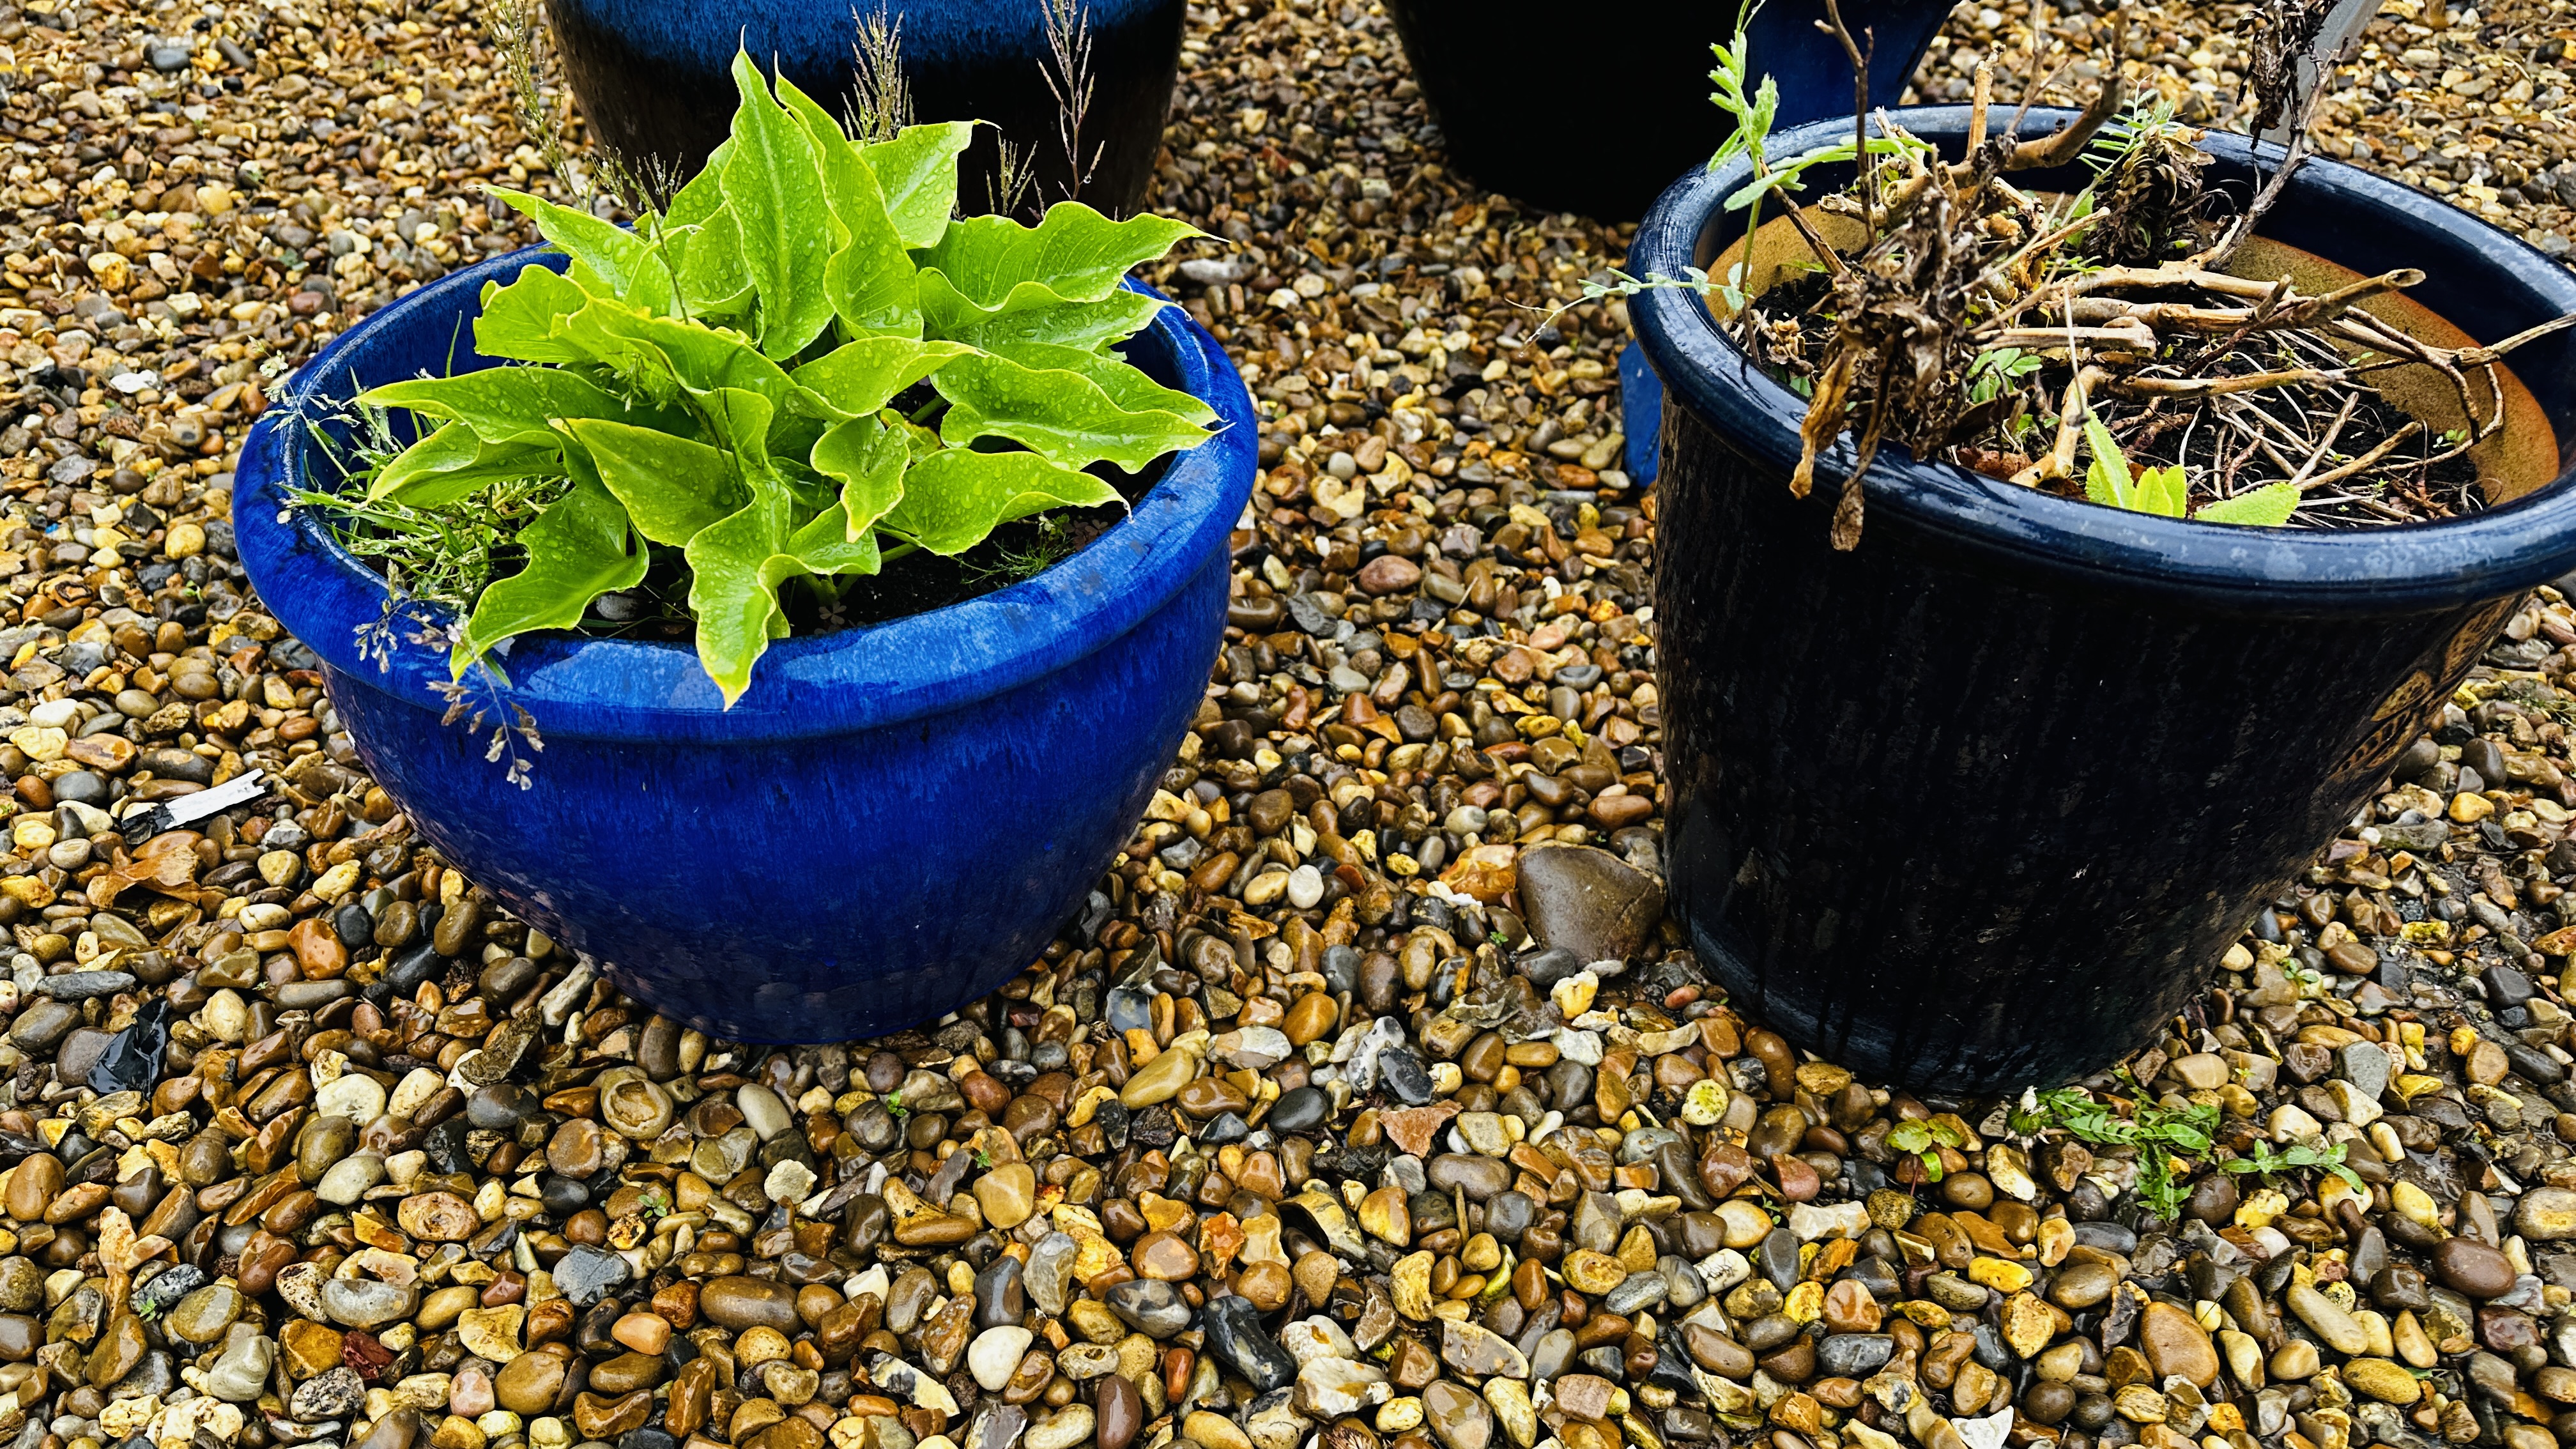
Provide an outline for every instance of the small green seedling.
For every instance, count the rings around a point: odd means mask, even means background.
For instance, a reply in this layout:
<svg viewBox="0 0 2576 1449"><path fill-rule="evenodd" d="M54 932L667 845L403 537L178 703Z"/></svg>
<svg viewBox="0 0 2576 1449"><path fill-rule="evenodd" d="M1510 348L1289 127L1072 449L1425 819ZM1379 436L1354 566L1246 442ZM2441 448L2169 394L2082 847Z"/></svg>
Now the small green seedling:
<svg viewBox="0 0 2576 1449"><path fill-rule="evenodd" d="M1939 1183L1944 1175L1939 1148L1963 1149L1967 1141L1950 1122L1937 1119L1905 1121L1890 1132L1886 1140L1890 1148L1913 1155L1924 1169L1926 1182Z"/></svg>
<svg viewBox="0 0 2576 1449"><path fill-rule="evenodd" d="M2217 1164L2222 1170L2238 1175L2255 1174L2269 1180L2284 1173L2301 1170L2323 1170L2341 1178L2357 1193L2367 1195L2369 1189L2356 1172L2346 1164L2347 1148L2343 1143L2319 1144L2295 1143L2277 1151L2271 1143L2258 1141L2254 1145L2253 1156L2223 1159Z"/></svg>
<svg viewBox="0 0 2576 1449"><path fill-rule="evenodd" d="M2283 526L2299 504L2299 486L2284 479L2189 511L2186 472L2178 465L2134 470L2113 436L2098 418L2087 416L2083 432L2092 456L2086 479L2085 494L2092 502L2173 518L2191 517L2194 521L2269 527Z"/></svg>
<svg viewBox="0 0 2576 1449"><path fill-rule="evenodd" d="M2187 1195L2172 1173L2171 1158L2197 1161L2209 1154L2220 1116L2217 1107L2197 1104L2179 1111L2164 1108L2140 1096L2125 1119L2075 1086L2025 1096L2024 1103L2009 1119L2013 1130L2028 1136L2053 1126L2086 1143L2105 1146L2131 1146L2138 1150L2136 1189L2139 1204L2153 1217L2171 1219L2179 1213Z"/></svg>

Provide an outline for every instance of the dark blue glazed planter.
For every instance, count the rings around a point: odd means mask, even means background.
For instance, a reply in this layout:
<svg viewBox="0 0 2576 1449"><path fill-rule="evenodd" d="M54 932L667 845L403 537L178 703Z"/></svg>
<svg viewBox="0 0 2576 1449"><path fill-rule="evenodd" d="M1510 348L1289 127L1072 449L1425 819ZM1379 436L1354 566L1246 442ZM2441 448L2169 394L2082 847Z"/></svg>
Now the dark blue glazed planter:
<svg viewBox="0 0 2576 1449"><path fill-rule="evenodd" d="M2557 440L2576 435L2576 345L2559 333L2512 356L2528 394L2515 439L2528 492L2483 512L2439 524L2335 533L2208 526L2108 509L1884 451L1867 476L1865 529L1855 552L1835 553L1826 538L1849 447L1829 456L1809 500L1788 494L1806 401L1751 369L1694 296L1665 289L1631 303L1637 331L1665 386L1656 607L1670 797L1666 843L1671 909L1722 984L1794 1043L1873 1078L1958 1092L2013 1092L2091 1072L2149 1039L2193 998L2236 935L2361 808L2481 653L2524 590L2576 568L2576 505ZM2433 199L2339 163L2307 162L2264 234L2364 274L2420 266L2430 279L2408 295L2482 343L2576 309L2576 279L2540 253ZM1661 198L1634 241L1629 270L1675 276L1734 242L1741 221L1718 204L1746 175L1694 169ZM1956 154L1968 113L1950 108L1897 112L1900 124ZM2212 176L2243 196L2251 142L2211 136ZM1786 155L1850 136L1848 119L1799 128L1774 143ZM2034 174L2017 184L2072 191L2075 178ZM2404 965L2393 952L2380 969L2403 998ZM2068 123L2058 112L2033 115L2030 134Z"/></svg>
<svg viewBox="0 0 2576 1449"><path fill-rule="evenodd" d="M1001 139L1038 156L1037 199L1050 202L1068 195L1073 176L1059 134L1060 107L1047 81L1044 0L623 0L551 0L548 10L568 79L596 136L630 157L660 156L692 172L726 135L737 94L728 70L739 45L770 71L780 71L839 116L852 98L857 14L883 12L900 25L900 51L918 119L990 121L966 159L961 199L970 210L984 210ZM1079 196L1102 211L1123 215L1139 207L1149 183L1177 73L1184 0L1082 0L1091 44L1092 100L1080 145L1087 163L1098 157Z"/></svg>
<svg viewBox="0 0 2576 1449"><path fill-rule="evenodd" d="M1708 160L1732 128L1710 100L1711 45L1732 39L1738 7L1681 0L1642 0L1588 15L1553 0L1387 0L1413 71L1456 165L1484 186L1542 207L1614 222L1638 218L1679 170ZM1776 129L1852 112L1854 72L1839 41L1815 28L1827 15L1823 0L1767 0L1749 22L1751 74L1772 76L1779 88ZM1869 57L1871 106L1894 105L1951 8L1947 0L1844 0L1839 8ZM1601 59L1589 46L1548 60L1545 45L1571 28L1578 34L1614 33L1628 40L1616 50L1615 128L1588 125L1576 98L1595 80L1577 70Z"/></svg>
<svg viewBox="0 0 2576 1449"><path fill-rule="evenodd" d="M1229 535L1250 493L1257 426L1246 390L1213 339L1171 308L1130 349L1140 366L1216 407L1226 431L1172 463L1129 517L1039 577L974 600L879 626L774 643L729 712L688 646L551 635L526 636L508 653L506 701L529 711L544 737L528 791L513 788L465 729L441 727L444 649L398 648L389 673L359 655L356 632L381 616L386 589L308 513L281 506L288 490L337 484L305 426L316 406L425 370L489 366L467 346L480 287L539 258L527 250L449 276L365 320L301 370L245 446L233 507L240 556L268 608L323 659L331 699L368 769L440 853L551 935L595 959L621 989L708 1032L755 1041L829 1041L881 1033L930 1019L992 990L1032 961L1114 857L1197 707L1224 627Z"/></svg>

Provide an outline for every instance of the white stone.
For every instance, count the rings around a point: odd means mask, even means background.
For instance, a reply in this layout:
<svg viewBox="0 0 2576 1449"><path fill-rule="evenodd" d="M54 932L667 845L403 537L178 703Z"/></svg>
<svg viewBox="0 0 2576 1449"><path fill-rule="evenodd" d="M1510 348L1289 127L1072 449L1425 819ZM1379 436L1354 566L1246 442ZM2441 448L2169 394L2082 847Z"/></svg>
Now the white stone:
<svg viewBox="0 0 2576 1449"><path fill-rule="evenodd" d="M1869 1230L1871 1223L1866 1206L1857 1202L1846 1202L1829 1206L1801 1202L1790 1206L1786 1224L1801 1243L1833 1238L1858 1238Z"/></svg>
<svg viewBox="0 0 2576 1449"><path fill-rule="evenodd" d="M1734 1249L1722 1249L1701 1260L1695 1267L1711 1295L1722 1295L1750 1277L1752 1268L1744 1254Z"/></svg>
<svg viewBox="0 0 2576 1449"><path fill-rule="evenodd" d="M1320 902L1324 889L1322 877L1313 864L1302 864L1289 874L1286 893L1291 906L1300 910L1310 909Z"/></svg>
<svg viewBox="0 0 2576 1449"><path fill-rule="evenodd" d="M802 1202L813 1189L817 1179L811 1168L791 1158L782 1160L771 1168L764 1181L763 1191L774 1203Z"/></svg>
<svg viewBox="0 0 2576 1449"><path fill-rule="evenodd" d="M438 1093L446 1084L438 1072L425 1068L414 1068L398 1083L387 1104L387 1110L394 1115L408 1118Z"/></svg>
<svg viewBox="0 0 2576 1449"><path fill-rule="evenodd" d="M1246 1070L1261 1071L1286 1059L1294 1049L1288 1038L1275 1027L1256 1026L1234 1029L1217 1037L1210 1043L1211 1055Z"/></svg>
<svg viewBox="0 0 2576 1449"><path fill-rule="evenodd" d="M1335 1419L1387 1401L1393 1395L1384 1372L1370 1365L1343 1358L1318 1358L1302 1366L1292 1392L1291 1402L1299 1413L1314 1419Z"/></svg>
<svg viewBox="0 0 2576 1449"><path fill-rule="evenodd" d="M763 1141L776 1137L793 1125L793 1120L784 1103L770 1089L758 1083L746 1083L736 1089L735 1101L746 1122Z"/></svg>
<svg viewBox="0 0 2576 1449"><path fill-rule="evenodd" d="M2366 1128L2384 1115L2384 1110L2376 1099L2367 1096L2351 1082L2336 1079L2329 1082L2328 1089L2348 1124L2356 1128Z"/></svg>
<svg viewBox="0 0 2576 1449"><path fill-rule="evenodd" d="M1071 1449L1089 1440L1094 1433L1095 1413L1088 1405L1075 1403L1040 1417L1028 1426L1024 1441L1028 1449Z"/></svg>
<svg viewBox="0 0 2576 1449"><path fill-rule="evenodd" d="M2286 1103L2274 1110L2269 1119L2269 1135L2275 1143L2282 1144L2315 1139L2322 1134L2323 1126L2315 1117L2296 1105Z"/></svg>
<svg viewBox="0 0 2576 1449"><path fill-rule="evenodd" d="M1006 1386L1025 1355L1034 1336L1029 1329L1014 1324L983 1330L969 1346L967 1354L968 1365L976 1380L987 1392L999 1392Z"/></svg>
<svg viewBox="0 0 2576 1449"><path fill-rule="evenodd" d="M388 1094L383 1086L362 1073L345 1072L316 1091L313 1104L316 1116L346 1118L363 1125L385 1114Z"/></svg>
<svg viewBox="0 0 2576 1449"><path fill-rule="evenodd" d="M381 1155L370 1152L359 1152L343 1158L328 1168L314 1189L317 1198L338 1206L353 1206L361 1200L366 1191L384 1180L387 1171Z"/></svg>
<svg viewBox="0 0 2576 1449"><path fill-rule="evenodd" d="M1358 1352L1355 1343L1339 1325L1329 1318L1317 1316L1290 1323L1278 1333L1278 1342L1301 1367L1320 1359L1356 1359Z"/></svg>
<svg viewBox="0 0 2576 1449"><path fill-rule="evenodd" d="M1560 1028L1550 1038L1564 1059L1575 1061L1587 1066L1598 1066L1602 1060L1603 1044L1601 1036L1594 1032Z"/></svg>
<svg viewBox="0 0 2576 1449"><path fill-rule="evenodd" d="M244 1415L238 1407L211 1396L199 1396L167 1407L152 1432L155 1443L166 1449L184 1449L202 1432L211 1432L219 1442L229 1444L236 1441L244 1426Z"/></svg>

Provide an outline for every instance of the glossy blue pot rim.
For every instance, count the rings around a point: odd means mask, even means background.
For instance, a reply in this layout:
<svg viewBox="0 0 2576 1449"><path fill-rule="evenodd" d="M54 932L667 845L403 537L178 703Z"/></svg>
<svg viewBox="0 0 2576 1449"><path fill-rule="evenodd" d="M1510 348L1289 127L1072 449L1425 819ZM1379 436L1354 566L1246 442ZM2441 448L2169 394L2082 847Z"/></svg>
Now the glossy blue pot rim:
<svg viewBox="0 0 2576 1449"><path fill-rule="evenodd" d="M1882 449L1864 481L1866 512L1860 549L1866 554L1871 526L1898 520L1927 541L1990 565L2092 587L2124 586L2239 615L2408 614L2475 603L2518 592L2576 569L2576 469L2508 504L2440 523L2328 532L2204 524L2151 516L2060 497L1950 465L1922 463L1891 444ZM1798 462L1806 400L1752 368L1694 293L1659 288L1630 301L1636 333L1668 392L1748 457L1786 477ZM2468 242L2551 308L2576 313L2576 278L2544 254L2450 206L2346 164L2315 158L2304 162L2279 210L2328 191ZM1750 163L1740 159L1716 170L1694 169L1668 189L1638 228L1626 271L1677 276L1699 262L1698 243L1724 197L1750 180ZM1850 138L1854 123L1847 117L1797 127L1771 139L1770 153L1788 156ZM1902 126L1927 134L1966 129L1966 107L1914 107L1888 113ZM1815 493L1829 500L1854 457L1846 439L1825 458ZM2250 163L2256 145L2247 137L2212 133L2203 147L2225 162ZM2043 135L2073 120L2069 110L2033 110L2023 132ZM1820 507L1815 526L1821 547L1827 523ZM2263 146L2266 163L2278 161L2278 147Z"/></svg>
<svg viewBox="0 0 2576 1449"><path fill-rule="evenodd" d="M1178 386L1216 408L1224 430L1173 462L1132 512L1076 554L1033 578L975 599L883 624L773 642L754 670L752 687L728 710L686 643L601 639L554 632L519 637L501 661L512 682L497 698L529 709L543 732L573 738L711 742L818 738L898 725L957 709L1040 679L1116 640L1161 608L1225 549L1252 484L1258 424L1248 392L1218 343L1177 307L1165 307L1145 334L1169 349ZM357 630L380 619L389 593L382 578L342 548L310 510L282 507L285 490L303 485L303 407L376 338L402 328L452 329L486 282L515 276L542 249L530 247L452 274L370 315L297 372L251 433L238 467L234 514L237 545L269 611L334 669L413 705L445 710L446 650L405 640L394 649L390 671L360 653Z"/></svg>

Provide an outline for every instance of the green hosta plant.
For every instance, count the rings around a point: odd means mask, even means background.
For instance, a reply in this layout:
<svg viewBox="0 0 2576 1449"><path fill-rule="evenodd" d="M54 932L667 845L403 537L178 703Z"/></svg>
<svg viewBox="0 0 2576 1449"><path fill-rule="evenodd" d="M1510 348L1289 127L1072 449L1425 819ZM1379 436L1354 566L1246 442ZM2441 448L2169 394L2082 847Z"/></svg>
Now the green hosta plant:
<svg viewBox="0 0 2576 1449"><path fill-rule="evenodd" d="M514 536L525 565L482 586L451 646L458 677L518 633L577 625L597 598L642 583L659 550L684 562L699 659L730 707L770 641L789 633L779 591L793 582L828 593L912 550L959 556L1006 523L1055 508L1121 503L1101 465L1131 474L1206 439L1215 413L1197 398L1160 386L1109 349L1149 324L1161 302L1120 288L1126 272L1198 232L1184 223L1149 215L1118 222L1076 203L1058 204L1033 228L999 216L951 220L969 122L917 126L863 145L782 76L773 89L741 54L731 135L696 177L631 231L528 195L496 191L571 260L563 273L538 265L485 289L472 343L482 355L518 364L373 388L360 404L417 413L424 434L349 494L348 507L416 519L481 508L496 488L545 482L554 496Z"/></svg>

